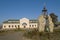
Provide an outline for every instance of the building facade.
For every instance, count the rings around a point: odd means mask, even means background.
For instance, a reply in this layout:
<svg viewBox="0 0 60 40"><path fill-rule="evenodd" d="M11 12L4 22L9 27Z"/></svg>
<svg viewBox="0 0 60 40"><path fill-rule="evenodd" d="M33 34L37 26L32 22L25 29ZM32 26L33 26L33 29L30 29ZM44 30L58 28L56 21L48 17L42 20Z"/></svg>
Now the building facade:
<svg viewBox="0 0 60 40"><path fill-rule="evenodd" d="M19 20L11 19L8 20L3 22L3 29L10 29L23 28L37 28L38 24L38 21L36 20L30 20L26 18L23 18Z"/></svg>

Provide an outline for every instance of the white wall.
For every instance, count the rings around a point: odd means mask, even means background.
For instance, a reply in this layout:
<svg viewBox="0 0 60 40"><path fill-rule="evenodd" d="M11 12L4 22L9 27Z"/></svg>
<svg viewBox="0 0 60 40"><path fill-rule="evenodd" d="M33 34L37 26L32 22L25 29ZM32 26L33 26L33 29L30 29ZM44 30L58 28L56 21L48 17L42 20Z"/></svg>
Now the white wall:
<svg viewBox="0 0 60 40"><path fill-rule="evenodd" d="M18 28L18 25L20 24L8 24L3 24L3 29L12 29L14 28ZM9 25L10 25L10 28L9 27ZM11 26L13 25L13 27ZM16 25L16 27L14 26ZM7 27L4 27L5 26Z"/></svg>
<svg viewBox="0 0 60 40"><path fill-rule="evenodd" d="M29 28L37 28L38 27L38 23L30 23L29 26ZM31 26L30 27L30 25L31 25Z"/></svg>

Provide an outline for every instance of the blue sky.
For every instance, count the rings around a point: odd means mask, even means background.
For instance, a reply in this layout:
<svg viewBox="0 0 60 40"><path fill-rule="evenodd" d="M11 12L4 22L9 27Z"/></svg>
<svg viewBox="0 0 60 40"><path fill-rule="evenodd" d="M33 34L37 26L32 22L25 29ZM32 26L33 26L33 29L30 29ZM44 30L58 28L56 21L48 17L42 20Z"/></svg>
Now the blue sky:
<svg viewBox="0 0 60 40"><path fill-rule="evenodd" d="M45 3L46 3L46 7L48 11L48 15L49 14L52 12L53 12L57 15L59 20L60 20L60 0L0 0L0 23L4 21L4 20L13 19L20 19L24 17L28 18L29 19L37 19L39 15L43 14L42 13L42 11L44 4Z"/></svg>

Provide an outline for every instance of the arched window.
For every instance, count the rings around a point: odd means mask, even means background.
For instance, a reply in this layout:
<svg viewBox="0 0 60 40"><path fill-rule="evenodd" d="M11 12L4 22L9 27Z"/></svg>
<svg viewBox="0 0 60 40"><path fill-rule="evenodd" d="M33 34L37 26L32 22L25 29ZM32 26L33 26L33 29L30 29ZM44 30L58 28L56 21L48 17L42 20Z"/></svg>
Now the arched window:
<svg viewBox="0 0 60 40"><path fill-rule="evenodd" d="M9 27L10 29L10 24Z"/></svg>
<svg viewBox="0 0 60 40"><path fill-rule="evenodd" d="M28 23L24 23L22 24L25 29L27 25L27 24Z"/></svg>
<svg viewBox="0 0 60 40"><path fill-rule="evenodd" d="M18 29L20 27L18 24Z"/></svg>
<svg viewBox="0 0 60 40"><path fill-rule="evenodd" d="M30 26L31 28L31 25Z"/></svg>
<svg viewBox="0 0 60 40"><path fill-rule="evenodd" d="M3 27L6 28L6 26Z"/></svg>
<svg viewBox="0 0 60 40"><path fill-rule="evenodd" d="M36 25L35 26L36 28Z"/></svg>
<svg viewBox="0 0 60 40"><path fill-rule="evenodd" d="M13 25L12 26L13 28Z"/></svg>
<svg viewBox="0 0 60 40"><path fill-rule="evenodd" d="M16 24L15 27L17 27Z"/></svg>
<svg viewBox="0 0 60 40"><path fill-rule="evenodd" d="M34 25L31 26L34 27Z"/></svg>
<svg viewBox="0 0 60 40"><path fill-rule="evenodd" d="M21 24L24 26L25 26L28 24L26 23Z"/></svg>

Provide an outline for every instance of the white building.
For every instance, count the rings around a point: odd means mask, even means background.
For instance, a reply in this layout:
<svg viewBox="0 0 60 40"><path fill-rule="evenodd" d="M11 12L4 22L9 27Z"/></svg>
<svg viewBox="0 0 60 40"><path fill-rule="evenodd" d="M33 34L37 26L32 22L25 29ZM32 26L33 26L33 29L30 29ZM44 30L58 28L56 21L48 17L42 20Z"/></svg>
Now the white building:
<svg viewBox="0 0 60 40"><path fill-rule="evenodd" d="M38 26L38 21L36 20L30 20L26 18L23 18L19 20L10 19L6 21L3 22L3 29L10 29L23 28L37 28Z"/></svg>

